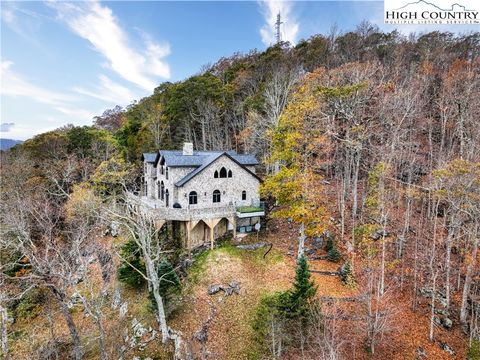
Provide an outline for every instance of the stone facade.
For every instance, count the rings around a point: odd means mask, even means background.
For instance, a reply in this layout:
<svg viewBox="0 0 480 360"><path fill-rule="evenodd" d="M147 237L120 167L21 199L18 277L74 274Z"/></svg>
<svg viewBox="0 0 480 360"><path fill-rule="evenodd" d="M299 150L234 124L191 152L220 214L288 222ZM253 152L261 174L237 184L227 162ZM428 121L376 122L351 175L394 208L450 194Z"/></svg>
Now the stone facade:
<svg viewBox="0 0 480 360"><path fill-rule="evenodd" d="M190 248L197 246L209 241L213 244L213 239L223 235L229 231L251 231L254 225L260 221L263 210L250 217L243 214L241 218L237 217L237 211L243 207L260 205L259 189L260 181L255 172L255 165L251 164L252 157L246 158L233 152L193 152L190 144L186 144L182 153L169 154L174 158L163 157L161 150L158 154L144 154L144 182L141 196L143 204L149 207L158 219L178 222L175 225L184 236L186 246Z"/></svg>

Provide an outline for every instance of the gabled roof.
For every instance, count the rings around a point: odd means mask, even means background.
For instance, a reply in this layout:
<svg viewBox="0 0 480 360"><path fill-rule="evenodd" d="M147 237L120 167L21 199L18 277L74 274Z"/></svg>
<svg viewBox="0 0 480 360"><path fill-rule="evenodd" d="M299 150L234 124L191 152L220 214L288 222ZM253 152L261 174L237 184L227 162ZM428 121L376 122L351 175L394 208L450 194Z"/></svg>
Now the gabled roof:
<svg viewBox="0 0 480 360"><path fill-rule="evenodd" d="M254 156L246 154L238 154L234 151L222 152L224 151L194 151L192 155L183 155L183 151L179 150L160 150L156 155L154 164L156 167L162 156L165 161L165 165L169 167L198 167L202 165L214 156L218 156L226 153L240 164L244 166L252 165L258 165L258 162Z"/></svg>
<svg viewBox="0 0 480 360"><path fill-rule="evenodd" d="M154 163L157 155L156 153L143 153L142 156L142 161L145 161L149 163Z"/></svg>
<svg viewBox="0 0 480 360"><path fill-rule="evenodd" d="M188 174L182 179L175 183L175 186L180 187L184 186L188 182L197 175L207 168L212 164L218 159L223 156L230 158L230 159L241 167L247 172L260 181L262 180L254 173L238 160L236 159L234 155L231 155L231 152L213 152L208 157L204 159L204 163L200 166ZM256 162L256 160L253 156L249 155L244 155L254 158ZM252 164L247 164L250 165Z"/></svg>

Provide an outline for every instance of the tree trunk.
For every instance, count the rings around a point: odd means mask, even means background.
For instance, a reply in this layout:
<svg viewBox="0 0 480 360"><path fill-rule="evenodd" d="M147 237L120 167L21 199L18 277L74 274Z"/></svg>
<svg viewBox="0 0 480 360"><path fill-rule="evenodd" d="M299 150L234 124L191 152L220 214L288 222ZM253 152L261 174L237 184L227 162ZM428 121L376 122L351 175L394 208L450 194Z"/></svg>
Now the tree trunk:
<svg viewBox="0 0 480 360"><path fill-rule="evenodd" d="M305 224L302 222L300 226L300 232L299 241L297 258L299 258L304 254L305 240Z"/></svg>
<svg viewBox="0 0 480 360"><path fill-rule="evenodd" d="M472 258L470 262L467 267L464 285L463 289L461 306L460 311L460 320L462 324L466 323L467 312L468 296L469 296L472 279L472 274L474 269L476 265L476 261L478 250L478 236L474 233L474 242L472 252Z"/></svg>
<svg viewBox="0 0 480 360"><path fill-rule="evenodd" d="M72 316L65 302L65 295L54 288L51 288L52 293L58 302L60 309L69 329L70 334L72 339L74 348L73 353L75 360L80 360L83 358L84 352L82 347L80 338L75 324Z"/></svg>
<svg viewBox="0 0 480 360"><path fill-rule="evenodd" d="M3 359L7 360L10 359L8 344L8 335L7 331L8 319L7 309L0 305L0 330L1 352L2 356L3 354Z"/></svg>
<svg viewBox="0 0 480 360"><path fill-rule="evenodd" d="M451 269L450 262L451 256L452 242L454 234L453 233L454 229L450 229L448 234L447 236L446 245L445 264L446 268L445 275L445 293L446 297L447 309L449 308L450 304L450 279Z"/></svg>

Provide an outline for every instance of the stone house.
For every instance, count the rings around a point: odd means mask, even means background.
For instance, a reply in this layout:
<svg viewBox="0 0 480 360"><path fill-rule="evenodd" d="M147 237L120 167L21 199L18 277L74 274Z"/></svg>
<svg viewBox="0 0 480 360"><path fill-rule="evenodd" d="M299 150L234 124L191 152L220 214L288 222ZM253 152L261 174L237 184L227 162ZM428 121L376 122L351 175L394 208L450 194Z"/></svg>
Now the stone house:
<svg viewBox="0 0 480 360"><path fill-rule="evenodd" d="M153 212L161 227L169 222L174 230L180 233L186 248L191 249L208 242L213 246L214 240L231 230L235 236L237 232L249 232L254 230L264 213L259 196L259 187L261 180L257 175L255 169L258 162L253 156L246 154L238 154L234 151L194 151L192 143L185 143L182 151L160 150L156 153L145 153L142 157L144 169L140 199L143 205Z"/></svg>

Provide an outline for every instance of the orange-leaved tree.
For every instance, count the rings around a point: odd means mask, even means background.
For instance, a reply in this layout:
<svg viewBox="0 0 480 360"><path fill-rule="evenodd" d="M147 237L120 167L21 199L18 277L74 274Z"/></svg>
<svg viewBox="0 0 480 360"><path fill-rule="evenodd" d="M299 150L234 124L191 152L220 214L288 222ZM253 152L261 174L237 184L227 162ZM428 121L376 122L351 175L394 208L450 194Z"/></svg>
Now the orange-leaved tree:
<svg viewBox="0 0 480 360"><path fill-rule="evenodd" d="M274 218L287 218L299 225L299 231L298 258L303 254L306 236L315 234L324 230L326 223L326 211L324 203L321 169L322 161L322 154L328 142L319 120L320 114L320 107L316 94L317 82L323 71L320 70L312 74L308 75L293 94L287 107L281 114L278 127L271 132L272 146L269 162L275 165L275 172L266 178L262 186L262 194L276 198L277 206L272 213Z"/></svg>

